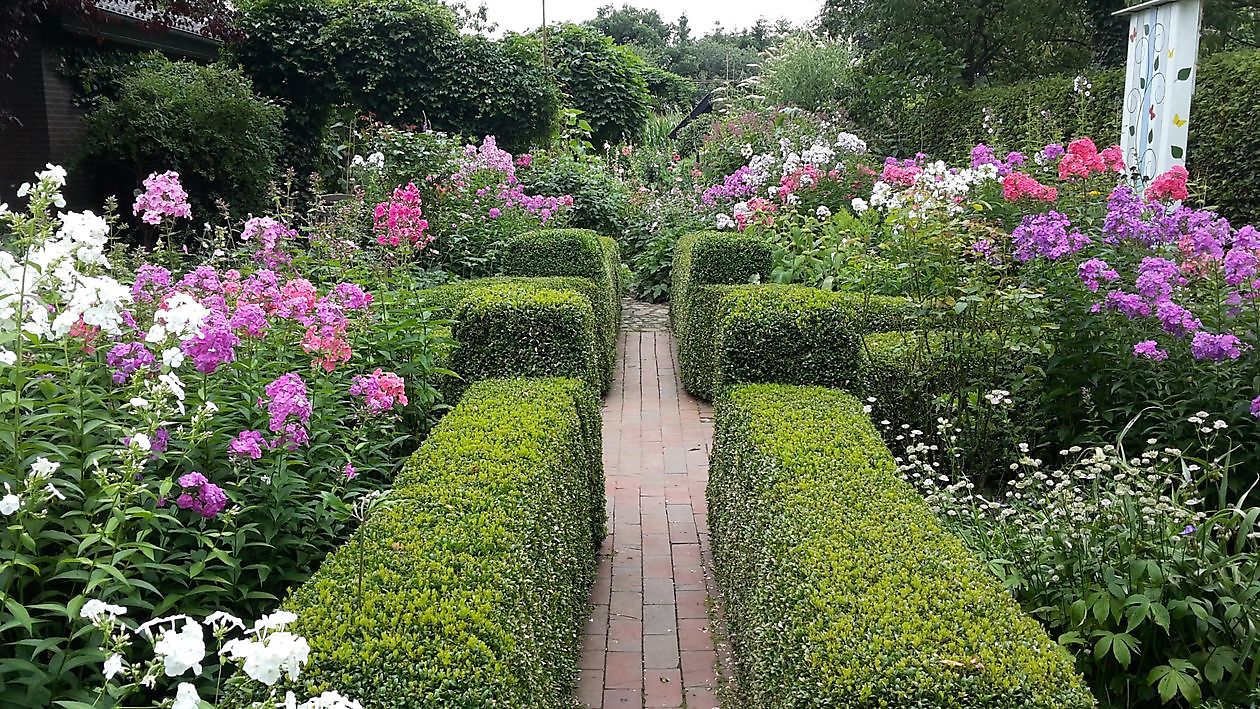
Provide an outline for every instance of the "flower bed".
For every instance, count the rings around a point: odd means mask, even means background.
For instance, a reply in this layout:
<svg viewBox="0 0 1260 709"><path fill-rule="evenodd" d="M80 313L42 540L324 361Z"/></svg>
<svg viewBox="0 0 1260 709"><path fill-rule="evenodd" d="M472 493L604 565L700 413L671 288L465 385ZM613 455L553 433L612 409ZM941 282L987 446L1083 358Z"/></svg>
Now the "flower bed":
<svg viewBox="0 0 1260 709"><path fill-rule="evenodd" d="M312 579L295 591L284 606L299 615L292 629L308 638L312 653L302 681L310 688L341 687L368 707L561 706L569 701L598 544L603 535L604 505L598 401L589 386L574 380L490 380L473 385L415 454L395 482L395 492L341 549L330 555Z"/></svg>
<svg viewBox="0 0 1260 709"><path fill-rule="evenodd" d="M743 689L752 704L770 706L1092 707L1095 703L1064 653L953 536L943 531L922 499L898 477L897 468L856 398L834 390L749 384L728 390L719 401L708 496L715 565Z"/></svg>

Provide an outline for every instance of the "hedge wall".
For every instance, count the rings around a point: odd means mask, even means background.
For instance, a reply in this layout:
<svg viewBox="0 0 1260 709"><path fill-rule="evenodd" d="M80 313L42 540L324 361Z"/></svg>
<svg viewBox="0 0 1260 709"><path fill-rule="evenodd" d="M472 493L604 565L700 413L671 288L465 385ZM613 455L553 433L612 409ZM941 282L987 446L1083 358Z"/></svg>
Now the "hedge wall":
<svg viewBox="0 0 1260 709"><path fill-rule="evenodd" d="M484 378L522 376L573 376L585 379L604 392L611 384L615 362L616 320L608 322L605 305L606 293L593 279L574 277L497 277L463 281L417 292L411 307L453 320L452 333L457 343L441 364L457 373L464 382L443 381L440 386L449 401L457 398L461 384Z"/></svg>
<svg viewBox="0 0 1260 709"><path fill-rule="evenodd" d="M1095 702L1073 668L1072 661L981 566L958 539L943 531L922 499L899 477L891 457L854 396L828 389L749 384L727 390L719 402L708 492L709 516L716 572L742 687L750 704L761 707L1039 707L1061 709L1093 707Z"/></svg>
<svg viewBox="0 0 1260 709"><path fill-rule="evenodd" d="M850 387L855 382L863 334L905 328L914 322L918 308L905 298L832 292L796 285L747 285L729 288L718 298L715 348L717 352L713 373L697 377L699 381L712 383L712 387L699 393L711 398L726 383L778 383Z"/></svg>
<svg viewBox="0 0 1260 709"><path fill-rule="evenodd" d="M475 384L408 462L387 502L282 605L299 616L289 630L307 638L312 653L299 681L310 695L333 688L369 707L394 708L501 706L549 708L568 705L604 516L598 401L589 386L574 379L488 381Z"/></svg>
<svg viewBox="0 0 1260 709"><path fill-rule="evenodd" d="M684 235L676 245L672 262L670 318L678 343L680 363L680 376L687 391L694 393L711 389L713 385L704 379L713 369L716 351L713 344L716 340L714 311L721 289L713 286L741 284L769 273L774 262L770 245L757 238L734 233L706 231Z"/></svg>
<svg viewBox="0 0 1260 709"><path fill-rule="evenodd" d="M1086 134L1102 144L1114 144L1120 136L1124 77L1120 70L1107 70L1090 76L1092 96L1086 101L1073 91L1074 76L1056 76L1008 86L984 88L928 101L915 115L915 127L907 145L895 146L907 154L919 150L948 159L962 159L976 142L985 142L1003 149L1034 149L1053 141L1060 142ZM1255 96L1260 93L1260 51L1219 53L1200 60L1191 115L1187 165L1193 180L1207 186L1206 200L1237 224L1260 221L1260 167L1253 157L1260 154L1260 112L1255 111ZM986 108L992 118L985 127Z"/></svg>
<svg viewBox="0 0 1260 709"><path fill-rule="evenodd" d="M506 243L504 255L504 274L510 276L551 277L579 277L589 279L599 286L598 300L591 302L596 314L596 331L602 350L601 356L610 374L615 363L618 330L620 322L620 301L624 288L621 279L620 253L616 242L593 231L580 229L549 229L530 232L516 236Z"/></svg>
<svg viewBox="0 0 1260 709"><path fill-rule="evenodd" d="M773 261L769 245L753 237L721 232L702 232L684 236L676 247L673 265L671 315L679 343L680 375L687 392L711 400L725 384L756 382L850 386L854 381L862 334L907 328L915 319L918 309L905 298L837 293L796 285L748 284L749 280L767 273Z"/></svg>

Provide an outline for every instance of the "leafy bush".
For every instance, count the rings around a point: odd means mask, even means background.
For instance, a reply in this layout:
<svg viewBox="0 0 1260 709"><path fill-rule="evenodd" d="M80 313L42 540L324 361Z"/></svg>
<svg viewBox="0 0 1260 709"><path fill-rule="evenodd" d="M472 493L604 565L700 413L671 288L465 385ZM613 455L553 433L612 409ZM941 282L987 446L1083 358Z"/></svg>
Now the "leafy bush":
<svg viewBox="0 0 1260 709"><path fill-rule="evenodd" d="M607 142L613 144L637 139L651 112L651 98L644 77L644 63L632 50L615 45L612 39L588 28L566 24L549 29L547 49L549 62L555 72L555 79L570 105L579 110L592 127L592 141L597 145ZM509 38L507 44L514 44L541 63L541 44L538 37L532 35Z"/></svg>
<svg viewBox="0 0 1260 709"><path fill-rule="evenodd" d="M241 33L229 47L230 56L239 64L261 94L275 98L286 107L283 125L284 155L288 165L296 168L300 174L308 174L316 169L320 158L319 147L334 106L340 101L341 93L334 78L329 75L327 49L318 40L320 33L334 17L334 4L328 0L248 0L237 19Z"/></svg>
<svg viewBox="0 0 1260 709"><path fill-rule="evenodd" d="M657 112L690 111L696 91L696 83L690 79L660 68L645 61L643 67L643 77L652 100L652 109Z"/></svg>
<svg viewBox="0 0 1260 709"><path fill-rule="evenodd" d="M573 206L569 213L569 225L578 228L587 229L619 239L626 227L624 214L629 197L626 184L608 171L603 161L558 151L550 151L533 155L528 167L518 169L517 173L523 185L532 192L540 194L565 194L573 196Z"/></svg>
<svg viewBox="0 0 1260 709"><path fill-rule="evenodd" d="M943 531L922 499L898 477L895 463L854 397L834 390L751 384L730 389L718 402L715 440L708 494L715 566L741 681L750 702L760 706L784 706L1092 707L1095 703L1066 656L964 547L959 539Z"/></svg>
<svg viewBox="0 0 1260 709"><path fill-rule="evenodd" d="M704 380L713 370L716 337L714 311L718 295L713 285L745 283L769 272L772 262L772 253L769 245L760 240L742 235L717 232L697 232L683 236L675 247L672 267L670 319L678 342L681 380L688 392L710 391Z"/></svg>
<svg viewBox="0 0 1260 709"><path fill-rule="evenodd" d="M849 45L835 41L823 40L804 34L790 38L769 52L768 58L763 61L759 78L760 90L771 104L796 106L810 110L823 110L841 105L853 90L855 54Z"/></svg>
<svg viewBox="0 0 1260 709"><path fill-rule="evenodd" d="M561 706L569 701L595 567L595 553L603 536L604 495L598 402L588 385L572 379L487 381L472 386L457 407L446 416L397 477L393 491L345 546L329 556L312 579L294 591L284 606L300 616L290 629L306 637L311 645L310 661L301 678L308 688L336 687L370 707Z"/></svg>
<svg viewBox="0 0 1260 709"><path fill-rule="evenodd" d="M1230 494L1229 478L1240 473L1254 483L1252 471L1212 452L1231 447L1224 422L1195 417L1193 423L1209 431L1191 454L1149 441L1143 452L1130 458L1114 446L1063 450L1063 466L1048 466L1028 455L1021 456L1017 479L992 493L978 492L965 478L945 475L919 451L907 450L902 475L921 489L944 525L965 540L1029 613L1038 618L1061 643L1076 652L1078 665L1105 706L1197 705L1204 699L1234 706L1253 704L1260 696L1257 669L1260 665L1260 536L1255 531L1260 508L1227 504Z"/></svg>
<svg viewBox="0 0 1260 709"><path fill-rule="evenodd" d="M713 373L699 378L712 384L692 393L711 399L724 385L735 383L774 383L853 387L858 383L857 370L864 334L902 328L913 323L919 310L905 298L830 292L802 286L784 285L747 285L724 289L716 309L715 340L709 345L717 350Z"/></svg>
<svg viewBox="0 0 1260 709"><path fill-rule="evenodd" d="M215 200L224 200L238 214L262 210L281 144L280 126L282 109L254 95L249 81L237 70L221 64L204 66L188 62L172 62L157 55L136 66L122 77L116 97L103 97L87 119L83 160L101 176L122 174L130 185L152 172L177 171L194 199L193 208L199 222L216 213Z"/></svg>

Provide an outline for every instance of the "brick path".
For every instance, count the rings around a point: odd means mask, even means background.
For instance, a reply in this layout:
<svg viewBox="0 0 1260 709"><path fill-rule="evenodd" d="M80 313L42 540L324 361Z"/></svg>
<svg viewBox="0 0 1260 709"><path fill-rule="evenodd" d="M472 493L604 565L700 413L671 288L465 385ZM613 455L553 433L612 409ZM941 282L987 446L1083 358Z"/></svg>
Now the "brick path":
<svg viewBox="0 0 1260 709"><path fill-rule="evenodd" d="M710 597L716 595L711 576L705 501L708 454L712 436L711 409L682 391L677 377L674 343L669 331L623 331L619 345L621 366L616 383L604 404L604 458L610 534L601 549L599 570L592 595L593 611L585 631L577 698L586 707L680 707L710 709L717 707L719 652L710 625Z"/></svg>

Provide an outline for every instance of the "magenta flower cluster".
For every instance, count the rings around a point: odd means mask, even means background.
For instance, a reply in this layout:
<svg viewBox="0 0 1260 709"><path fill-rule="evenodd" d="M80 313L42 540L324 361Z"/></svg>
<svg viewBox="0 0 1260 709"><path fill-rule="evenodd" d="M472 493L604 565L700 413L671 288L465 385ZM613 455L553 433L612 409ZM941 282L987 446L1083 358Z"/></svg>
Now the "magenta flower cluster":
<svg viewBox="0 0 1260 709"><path fill-rule="evenodd" d="M312 406L306 385L299 374L292 372L280 377L265 387L270 430L279 435L270 444L273 449L283 445L291 450L310 442L306 426L312 413Z"/></svg>
<svg viewBox="0 0 1260 709"><path fill-rule="evenodd" d="M394 189L390 200L378 203L374 210L374 233L379 244L394 246L405 243L422 250L435 236L427 232L430 223L423 217L420 192L414 182L409 182L406 186Z"/></svg>
<svg viewBox="0 0 1260 709"><path fill-rule="evenodd" d="M175 501L176 506L182 509L191 509L205 518L212 518L219 514L227 505L228 497L222 488L208 481L204 474L197 472L190 472L180 477L177 481L182 491Z"/></svg>
<svg viewBox="0 0 1260 709"><path fill-rule="evenodd" d="M168 171L162 174L152 173L143 182L145 190L138 195L133 205L133 214L140 215L143 222L152 225L161 224L165 217L176 218L191 218L191 211L187 194L180 183L178 172Z"/></svg>
<svg viewBox="0 0 1260 709"><path fill-rule="evenodd" d="M1072 227L1070 219L1065 215L1056 211L1050 211L1044 214L1026 215L1012 233L1015 259L1025 262L1037 257L1055 260L1079 251L1091 242L1090 238Z"/></svg>
<svg viewBox="0 0 1260 709"><path fill-rule="evenodd" d="M402 377L392 372L384 372L380 367L369 375L359 375L354 378L350 390L351 394L362 398L367 409L371 413L381 413L391 410L395 405L404 406L408 404Z"/></svg>
<svg viewBox="0 0 1260 709"><path fill-rule="evenodd" d="M135 373L144 368L154 366L155 358L152 352L141 342L124 342L115 345L106 355L107 364L114 369L110 379L116 384L122 384L130 380Z"/></svg>

